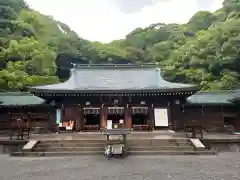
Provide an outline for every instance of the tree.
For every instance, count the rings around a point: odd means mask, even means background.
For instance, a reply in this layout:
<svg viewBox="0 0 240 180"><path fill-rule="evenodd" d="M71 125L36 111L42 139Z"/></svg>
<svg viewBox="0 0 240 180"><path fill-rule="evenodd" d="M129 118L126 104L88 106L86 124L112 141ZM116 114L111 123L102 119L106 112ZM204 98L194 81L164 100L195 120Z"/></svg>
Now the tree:
<svg viewBox="0 0 240 180"><path fill-rule="evenodd" d="M0 0L0 88L7 89L17 89L29 85L36 85L49 84L59 82L59 76L61 81L66 80L69 76L72 63L83 63L87 64L98 63L153 63L158 62L162 70L165 79L176 82L199 84L203 90L235 89L239 88L240 78L240 6L240 0L225 0L222 8L213 13L206 11L199 11L185 24L172 24L156 23L144 28L137 28L131 32L123 39L114 41L110 43L91 42L81 38L65 24L55 20L50 16L44 15L29 8L23 0Z"/></svg>

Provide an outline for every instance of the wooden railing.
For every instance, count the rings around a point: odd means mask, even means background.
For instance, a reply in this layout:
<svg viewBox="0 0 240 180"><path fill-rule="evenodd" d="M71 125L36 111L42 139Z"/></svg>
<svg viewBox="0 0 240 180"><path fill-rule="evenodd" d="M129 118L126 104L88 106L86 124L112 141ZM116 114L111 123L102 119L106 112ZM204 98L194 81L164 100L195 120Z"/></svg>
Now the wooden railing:
<svg viewBox="0 0 240 180"><path fill-rule="evenodd" d="M45 129L46 131L50 128L49 125L50 124L49 119L49 113L45 114L39 113L9 113L10 131L10 139L11 139L16 135L18 140L19 138L23 139L26 135L28 139L29 138L31 131L36 128L40 128L38 127Z"/></svg>
<svg viewBox="0 0 240 180"><path fill-rule="evenodd" d="M146 124L141 124L139 125L133 125L133 130L136 131L150 131L150 125Z"/></svg>
<svg viewBox="0 0 240 180"><path fill-rule="evenodd" d="M188 135L192 135L189 137L193 138L197 138L197 134L200 134L200 137L203 138L203 136L204 126L200 123L196 121L193 120L192 122L188 123L187 122L184 126L184 130L187 138L188 137L190 136Z"/></svg>
<svg viewBox="0 0 240 180"><path fill-rule="evenodd" d="M83 131L99 131L100 129L100 128L99 124L95 125L84 125L83 127Z"/></svg>
<svg viewBox="0 0 240 180"><path fill-rule="evenodd" d="M23 121L25 120L18 119L14 121L11 121L10 132L10 139L12 139L14 135L16 136L19 141L19 139L23 140L25 135L28 139L30 136L31 127L29 123L30 122Z"/></svg>

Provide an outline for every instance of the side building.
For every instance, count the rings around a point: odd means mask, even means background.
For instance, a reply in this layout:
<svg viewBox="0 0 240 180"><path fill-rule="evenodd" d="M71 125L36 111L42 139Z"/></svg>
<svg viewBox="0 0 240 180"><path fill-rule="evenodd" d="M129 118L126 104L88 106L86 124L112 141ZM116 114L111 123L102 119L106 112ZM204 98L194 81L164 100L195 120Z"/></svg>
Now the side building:
<svg viewBox="0 0 240 180"><path fill-rule="evenodd" d="M0 92L0 131L5 131L10 129L11 127L11 122L15 121L15 123L17 119L21 119L25 121L26 122L30 122L32 127L36 129L41 129L45 131L45 132L50 131L55 124L55 109L51 108L44 99L38 97L31 94L32 93L24 92Z"/></svg>

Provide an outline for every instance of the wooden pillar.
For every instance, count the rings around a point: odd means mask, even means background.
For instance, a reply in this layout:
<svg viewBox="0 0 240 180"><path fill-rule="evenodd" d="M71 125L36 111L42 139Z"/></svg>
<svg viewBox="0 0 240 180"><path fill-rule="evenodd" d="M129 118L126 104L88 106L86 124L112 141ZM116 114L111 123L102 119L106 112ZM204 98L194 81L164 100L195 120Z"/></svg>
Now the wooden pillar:
<svg viewBox="0 0 240 180"><path fill-rule="evenodd" d="M183 105L185 104L181 105L182 119L183 122L182 123L181 130L184 130L185 132L185 126L187 121L186 117L187 118L185 110L185 105Z"/></svg>
<svg viewBox="0 0 240 180"><path fill-rule="evenodd" d="M237 115L235 121L234 119L235 132L240 132L240 113L238 112L235 114Z"/></svg>
<svg viewBox="0 0 240 180"><path fill-rule="evenodd" d="M179 104L175 104L171 106L170 105L169 110L171 112L169 112L171 120L172 128L172 130L176 131L178 128L182 126L182 117L181 106Z"/></svg>
<svg viewBox="0 0 240 180"><path fill-rule="evenodd" d="M128 128L128 119L129 121L128 116L128 103L127 106L124 107L124 128Z"/></svg>
<svg viewBox="0 0 240 180"><path fill-rule="evenodd" d="M174 129L176 124L175 125L174 118L172 116L172 112L174 112L174 105L172 106L169 101L168 104L167 113L168 111L167 115L168 113L168 123L169 129L174 130L176 129Z"/></svg>
<svg viewBox="0 0 240 180"><path fill-rule="evenodd" d="M100 128L103 129L104 129L104 105L101 105L100 110Z"/></svg>
<svg viewBox="0 0 240 180"><path fill-rule="evenodd" d="M154 130L154 124L155 126L154 119L154 106L152 103L148 108L148 123L150 127L149 129L150 131Z"/></svg>
<svg viewBox="0 0 240 180"><path fill-rule="evenodd" d="M127 103L127 106L125 108L125 117L124 118L125 128L132 128L132 107L130 107Z"/></svg>
<svg viewBox="0 0 240 180"><path fill-rule="evenodd" d="M76 119L76 131L82 131L83 129L84 118L84 114L83 107L80 105L78 105L77 108L77 113L78 115Z"/></svg>
<svg viewBox="0 0 240 180"><path fill-rule="evenodd" d="M107 121L107 115L108 117L107 109L108 111L107 107L103 106L105 105L103 103L100 108L100 128L104 129L107 128L107 123L106 125Z"/></svg>

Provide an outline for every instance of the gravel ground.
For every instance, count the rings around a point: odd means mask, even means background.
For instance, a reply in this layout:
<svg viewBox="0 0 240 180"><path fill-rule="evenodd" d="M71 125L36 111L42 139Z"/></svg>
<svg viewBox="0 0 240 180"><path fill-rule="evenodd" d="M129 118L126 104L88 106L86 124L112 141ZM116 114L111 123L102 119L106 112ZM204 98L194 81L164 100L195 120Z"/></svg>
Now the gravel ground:
<svg viewBox="0 0 240 180"><path fill-rule="evenodd" d="M167 179L176 180L236 180L240 179L240 153L225 153L215 156L146 156L128 157L124 159L116 159L108 160L101 156L56 157L46 158L48 157L32 158L19 158L2 155L0 157L0 180L159 180L163 180Z"/></svg>

